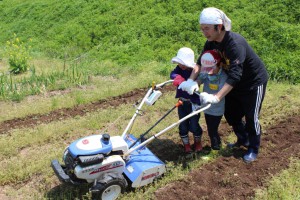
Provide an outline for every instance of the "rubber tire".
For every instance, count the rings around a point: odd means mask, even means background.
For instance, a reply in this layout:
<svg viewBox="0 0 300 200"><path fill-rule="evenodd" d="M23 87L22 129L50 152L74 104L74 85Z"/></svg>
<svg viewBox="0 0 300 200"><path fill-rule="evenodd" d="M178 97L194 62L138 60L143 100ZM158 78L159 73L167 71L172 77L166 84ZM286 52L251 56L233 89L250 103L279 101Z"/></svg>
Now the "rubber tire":
<svg viewBox="0 0 300 200"><path fill-rule="evenodd" d="M111 178L105 183L100 182L96 183L99 184L99 192L98 192L95 194L93 194L92 199L95 200L114 200L118 198L120 194L124 192L127 185L127 183L125 179L123 178ZM117 194L113 194L113 193L117 192ZM113 190L117 190L118 191L113 191ZM110 194L111 192L112 194Z"/></svg>

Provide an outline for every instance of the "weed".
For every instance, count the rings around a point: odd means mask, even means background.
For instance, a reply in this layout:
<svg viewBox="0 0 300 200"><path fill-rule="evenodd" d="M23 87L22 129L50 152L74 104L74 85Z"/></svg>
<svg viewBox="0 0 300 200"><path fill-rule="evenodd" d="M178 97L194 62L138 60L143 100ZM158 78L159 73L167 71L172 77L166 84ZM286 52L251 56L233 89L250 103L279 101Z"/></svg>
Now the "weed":
<svg viewBox="0 0 300 200"><path fill-rule="evenodd" d="M12 39L6 42L6 52L9 58L8 60L10 67L10 72L14 74L18 74L23 73L29 70L29 65L28 61L30 58L30 50L31 46L22 42L16 34L14 34Z"/></svg>

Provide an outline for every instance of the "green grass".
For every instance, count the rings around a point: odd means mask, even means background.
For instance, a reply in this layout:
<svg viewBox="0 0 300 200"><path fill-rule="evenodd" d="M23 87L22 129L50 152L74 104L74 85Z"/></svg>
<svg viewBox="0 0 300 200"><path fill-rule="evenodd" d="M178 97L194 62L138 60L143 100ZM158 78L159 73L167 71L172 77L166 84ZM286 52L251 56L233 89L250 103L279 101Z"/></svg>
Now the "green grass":
<svg viewBox="0 0 300 200"><path fill-rule="evenodd" d="M300 185L299 181L300 173L300 163L299 159L295 158L291 158L290 161L290 165L288 169L284 170L277 175L272 177L269 181L268 184L267 188L262 189L256 191L256 200L260 200L273 199L279 200L296 199L300 199Z"/></svg>
<svg viewBox="0 0 300 200"><path fill-rule="evenodd" d="M191 47L195 52L200 53L205 40L199 29L198 19L200 11L206 6L213 6L223 9L232 20L233 24L233 31L240 33L246 38L265 63L272 80L281 81L285 80L291 83L299 83L300 77L300 71L298 67L300 49L299 28L300 5L292 0L277 1L257 0L250 3L246 0L229 2L225 1L199 1L195 0L189 1L171 1L147 0L138 3L134 0L124 1L91 1L81 0L74 2L69 0L51 1L38 0L28 1L11 0L11 1L0 1L0 26L4 30L0 37L0 43L4 44L13 37L14 33L23 41L31 39L33 59L41 57L57 58L66 61L71 61L79 58L88 62L111 62L118 68L126 68L132 72L150 70L149 62L155 61L164 65L170 61L180 47L185 46ZM0 46L0 53L5 54L4 46ZM94 75L94 71L90 71L90 75ZM7 59L3 54L0 58ZM88 65L86 70L92 66Z"/></svg>

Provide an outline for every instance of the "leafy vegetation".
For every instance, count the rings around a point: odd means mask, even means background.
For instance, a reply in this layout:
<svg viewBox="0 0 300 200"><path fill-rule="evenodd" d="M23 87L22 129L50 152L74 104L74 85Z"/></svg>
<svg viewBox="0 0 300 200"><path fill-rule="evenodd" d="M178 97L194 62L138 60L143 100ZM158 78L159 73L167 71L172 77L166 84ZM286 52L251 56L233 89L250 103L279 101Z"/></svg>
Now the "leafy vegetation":
<svg viewBox="0 0 300 200"><path fill-rule="evenodd" d="M86 54L89 62L95 61L100 62L106 61L113 62L116 67L129 69L132 73L151 69L148 63L152 61L159 62L166 65L177 50L183 46L189 46L197 52L201 51L205 39L199 31L198 22L199 13L204 7L214 6L224 10L233 22L233 31L241 33L249 42L264 61L268 69L271 79L277 81L287 81L291 83L300 83L300 74L298 64L300 60L300 40L298 36L300 29L299 25L300 5L293 0L275 1L252 1L242 0L237 2L219 1L171 1L149 0L138 2L134 0L122 1L106 1L84 0L73 1L65 0L45 1L41 0L25 1L11 0L13 1L1 1L0 14L1 20L0 25L5 31L0 36L0 42L4 43L16 32L24 42L32 37L32 50L38 55L66 60L71 60Z"/></svg>
<svg viewBox="0 0 300 200"><path fill-rule="evenodd" d="M11 73L16 74L22 73L27 71L29 69L29 65L28 61L30 57L29 52L30 46L26 45L21 41L19 39L15 33L14 36L10 41L7 41L6 49L6 53L9 58L8 60L10 68L9 68Z"/></svg>

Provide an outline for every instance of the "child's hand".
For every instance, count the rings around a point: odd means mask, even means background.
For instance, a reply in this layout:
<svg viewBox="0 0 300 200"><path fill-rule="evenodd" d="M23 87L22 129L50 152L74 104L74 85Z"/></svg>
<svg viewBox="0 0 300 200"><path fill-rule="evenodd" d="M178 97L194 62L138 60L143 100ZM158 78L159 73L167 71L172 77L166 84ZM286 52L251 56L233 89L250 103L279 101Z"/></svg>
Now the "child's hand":
<svg viewBox="0 0 300 200"><path fill-rule="evenodd" d="M185 91L189 94L192 95L195 91L199 91L199 86L197 82L191 79L188 79L188 80L181 83L178 87L178 89L182 89L180 90Z"/></svg>
<svg viewBox="0 0 300 200"><path fill-rule="evenodd" d="M174 86L178 86L183 82L186 80L180 75L177 75L174 79L173 84Z"/></svg>

